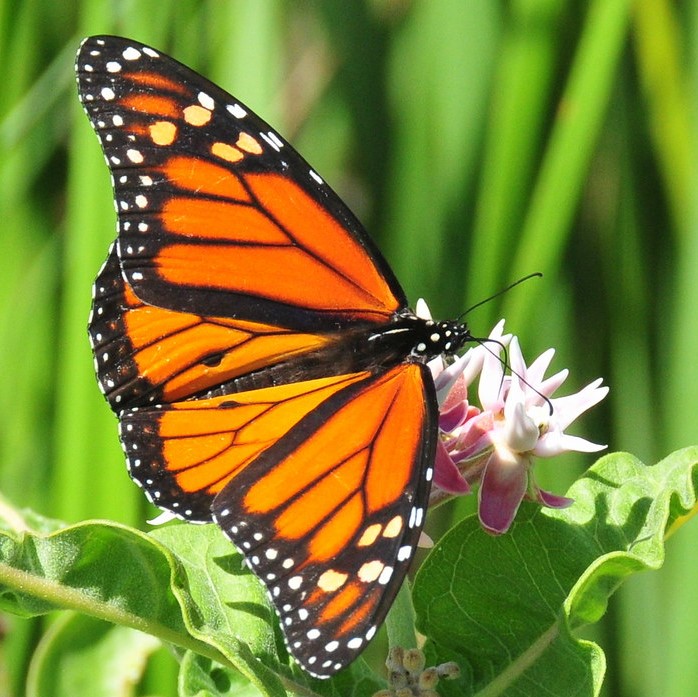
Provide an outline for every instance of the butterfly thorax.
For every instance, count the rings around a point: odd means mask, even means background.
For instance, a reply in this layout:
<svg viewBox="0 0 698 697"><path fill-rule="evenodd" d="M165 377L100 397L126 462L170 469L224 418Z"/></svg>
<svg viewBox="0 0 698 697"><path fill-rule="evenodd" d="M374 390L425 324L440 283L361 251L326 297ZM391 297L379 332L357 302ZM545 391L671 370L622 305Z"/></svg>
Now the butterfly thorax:
<svg viewBox="0 0 698 697"><path fill-rule="evenodd" d="M380 332L384 336L394 337L399 333L403 333L407 344L411 346L408 356L427 360L443 354L450 355L460 350L468 341L472 341L472 336L466 324L456 320L438 321L421 318L409 311L396 317L396 327L389 327Z"/></svg>

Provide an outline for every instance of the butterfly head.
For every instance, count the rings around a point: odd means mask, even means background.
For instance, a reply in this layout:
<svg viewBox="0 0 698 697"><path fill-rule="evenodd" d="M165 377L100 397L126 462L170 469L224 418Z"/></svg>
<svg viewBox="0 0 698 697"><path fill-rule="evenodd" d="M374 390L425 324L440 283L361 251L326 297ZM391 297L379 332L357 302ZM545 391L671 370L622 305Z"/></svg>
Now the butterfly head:
<svg viewBox="0 0 698 697"><path fill-rule="evenodd" d="M468 342L474 340L466 324L458 321L438 321L416 318L419 323L418 329L416 329L416 339L411 354L416 357L430 359L443 354L451 355L457 352Z"/></svg>

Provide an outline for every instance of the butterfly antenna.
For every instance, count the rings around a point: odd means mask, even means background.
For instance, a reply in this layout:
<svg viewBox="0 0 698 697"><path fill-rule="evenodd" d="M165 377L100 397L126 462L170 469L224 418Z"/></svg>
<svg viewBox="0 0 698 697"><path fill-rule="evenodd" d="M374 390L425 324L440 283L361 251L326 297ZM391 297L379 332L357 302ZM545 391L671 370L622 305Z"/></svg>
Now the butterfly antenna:
<svg viewBox="0 0 698 697"><path fill-rule="evenodd" d="M487 298L476 303L459 315L459 320L472 311L477 308L508 292L509 291L520 284L535 277L541 277L544 275L540 272L534 272L523 277L515 281Z"/></svg>
<svg viewBox="0 0 698 697"><path fill-rule="evenodd" d="M482 338L471 336L471 340L480 345L500 361L506 371L506 368L543 399L547 403L551 416L554 410L551 400L532 385L521 375L512 369L508 359L508 351L505 345L496 339ZM523 277L515 281L487 298L476 303L462 313L458 319L460 320L473 310L498 297L509 291L520 284L535 277L541 278L544 275L540 272L534 272ZM504 354L503 358L488 347L486 343L496 343ZM503 383L504 375L503 373L500 383L500 391Z"/></svg>

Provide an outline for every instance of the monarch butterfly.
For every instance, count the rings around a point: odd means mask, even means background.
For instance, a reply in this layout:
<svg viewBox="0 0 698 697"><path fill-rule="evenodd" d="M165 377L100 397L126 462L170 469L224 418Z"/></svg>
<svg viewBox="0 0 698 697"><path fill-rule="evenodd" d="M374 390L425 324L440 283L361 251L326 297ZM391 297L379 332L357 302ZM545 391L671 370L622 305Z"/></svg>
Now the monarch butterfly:
<svg viewBox="0 0 698 697"><path fill-rule="evenodd" d="M154 504L186 520L217 523L245 557L247 564L265 585L280 618L289 651L308 673L327 678L357 658L382 622L405 576L424 522L438 435L438 405L427 359L458 351L471 337L465 324L422 319L408 309L405 292L357 219L314 170L275 131L239 101L172 58L132 40L108 36L86 38L78 52L76 68L80 99L101 143L112 177L119 233L95 282L89 330L99 385L117 416L130 475Z"/></svg>

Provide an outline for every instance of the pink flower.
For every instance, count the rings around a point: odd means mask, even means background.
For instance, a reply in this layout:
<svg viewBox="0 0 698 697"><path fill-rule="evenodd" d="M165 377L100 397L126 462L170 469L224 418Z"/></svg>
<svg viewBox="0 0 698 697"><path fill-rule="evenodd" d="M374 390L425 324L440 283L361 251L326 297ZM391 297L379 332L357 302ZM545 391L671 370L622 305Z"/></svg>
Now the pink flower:
<svg viewBox="0 0 698 697"><path fill-rule="evenodd" d="M487 342L477 346L447 367L440 358L430 363L439 397L441 438L438 444L434 480L436 487L450 494L468 493L473 485L479 483L478 510L481 523L487 531L498 534L508 530L524 497L549 507L559 508L572 504L571 499L555 495L538 487L533 476L534 457L550 457L569 451L594 452L606 447L565 433L565 429L581 414L602 400L609 391L599 378L575 394L556 398L551 397L567 378L568 370L563 370L547 378L543 377L555 353L550 348L527 367L516 337L502 334L504 323L503 319L494 329ZM468 390L479 375L476 406L469 401ZM508 346L508 359L512 374L505 374L501 354L503 346Z"/></svg>

